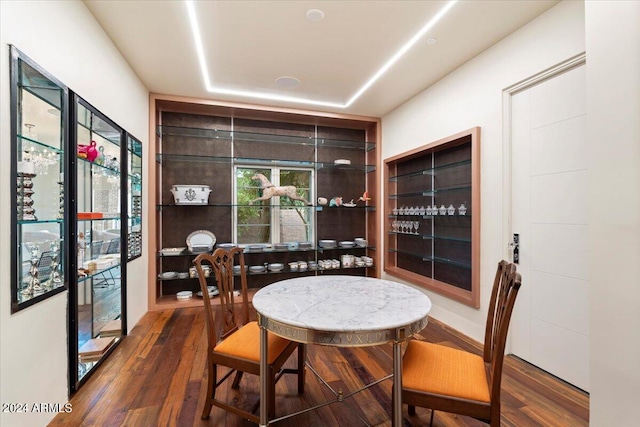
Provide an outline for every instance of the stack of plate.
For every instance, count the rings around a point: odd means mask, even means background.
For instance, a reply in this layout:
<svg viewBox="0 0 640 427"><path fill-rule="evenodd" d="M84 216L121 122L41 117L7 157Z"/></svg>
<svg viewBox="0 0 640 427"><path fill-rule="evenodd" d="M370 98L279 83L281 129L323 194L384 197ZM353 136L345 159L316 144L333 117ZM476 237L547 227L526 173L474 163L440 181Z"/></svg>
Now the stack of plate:
<svg viewBox="0 0 640 427"><path fill-rule="evenodd" d="M310 242L300 242L299 245L299 249L311 249L312 247L312 243Z"/></svg>
<svg viewBox="0 0 640 427"><path fill-rule="evenodd" d="M337 248L337 241L335 240L319 240L318 245L320 248L329 249Z"/></svg>
<svg viewBox="0 0 640 427"><path fill-rule="evenodd" d="M249 267L249 271L252 273L260 273L265 271L265 267L262 265L254 265L256 266L251 266Z"/></svg>
<svg viewBox="0 0 640 427"><path fill-rule="evenodd" d="M241 266L239 265L234 265L233 268L233 273L235 274L239 274L241 270ZM248 270L248 266L246 265L245 264L244 268L246 272Z"/></svg>
<svg viewBox="0 0 640 427"><path fill-rule="evenodd" d="M184 247L176 247L174 248L162 248L161 251L162 255L178 255L184 251L184 250L188 248Z"/></svg>
<svg viewBox="0 0 640 427"><path fill-rule="evenodd" d="M178 273L174 271L168 271L166 272L161 273L157 276L161 279L172 279L177 277L178 275Z"/></svg>
<svg viewBox="0 0 640 427"><path fill-rule="evenodd" d="M287 250L289 245L286 243L276 243L273 245L273 249L276 250Z"/></svg>
<svg viewBox="0 0 640 427"><path fill-rule="evenodd" d="M341 248L353 248L355 245L355 243L351 241L342 241L338 243Z"/></svg>
<svg viewBox="0 0 640 427"><path fill-rule="evenodd" d="M193 295L193 292L191 291L181 291L176 294L177 301L183 301L191 299Z"/></svg>
<svg viewBox="0 0 640 427"><path fill-rule="evenodd" d="M254 244L252 245L247 245L246 247L246 251L249 252L260 252L264 250L265 245L259 244Z"/></svg>
<svg viewBox="0 0 640 427"><path fill-rule="evenodd" d="M177 278L182 279L190 278L189 277L189 273L187 272L181 272L177 274Z"/></svg>

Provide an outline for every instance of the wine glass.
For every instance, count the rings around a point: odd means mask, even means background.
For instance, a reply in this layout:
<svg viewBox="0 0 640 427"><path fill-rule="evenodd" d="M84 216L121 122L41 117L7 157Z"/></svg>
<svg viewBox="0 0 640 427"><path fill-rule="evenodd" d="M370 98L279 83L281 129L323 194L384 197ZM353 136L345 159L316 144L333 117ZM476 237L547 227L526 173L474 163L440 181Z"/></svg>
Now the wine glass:
<svg viewBox="0 0 640 427"><path fill-rule="evenodd" d="M418 235L418 230L420 223L419 221L414 221L413 223L415 230L415 234Z"/></svg>

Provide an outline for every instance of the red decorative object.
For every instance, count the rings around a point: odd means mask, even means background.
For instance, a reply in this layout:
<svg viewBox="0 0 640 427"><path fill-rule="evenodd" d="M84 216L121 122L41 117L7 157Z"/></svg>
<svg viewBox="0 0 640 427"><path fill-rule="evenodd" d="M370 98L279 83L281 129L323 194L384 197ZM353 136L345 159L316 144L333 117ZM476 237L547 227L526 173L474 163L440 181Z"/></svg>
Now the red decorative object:
<svg viewBox="0 0 640 427"><path fill-rule="evenodd" d="M99 153L96 147L97 144L96 141L91 141L89 145L78 144L77 150L77 154L79 158L87 159L88 161L93 162L97 158Z"/></svg>

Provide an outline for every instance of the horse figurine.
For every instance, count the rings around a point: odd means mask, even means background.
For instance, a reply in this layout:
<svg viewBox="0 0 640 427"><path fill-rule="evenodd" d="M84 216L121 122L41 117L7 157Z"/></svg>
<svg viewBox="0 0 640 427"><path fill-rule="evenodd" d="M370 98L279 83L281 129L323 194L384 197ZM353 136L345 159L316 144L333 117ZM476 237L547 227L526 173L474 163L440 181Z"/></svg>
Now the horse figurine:
<svg viewBox="0 0 640 427"><path fill-rule="evenodd" d="M263 174L257 173L252 176L251 180L259 180L263 191L263 195L249 202L250 205L257 201L261 201L268 200L275 196L284 196L288 197L292 200L296 200L304 202L307 206L312 204L302 197L297 195L297 190L295 186L274 186Z"/></svg>

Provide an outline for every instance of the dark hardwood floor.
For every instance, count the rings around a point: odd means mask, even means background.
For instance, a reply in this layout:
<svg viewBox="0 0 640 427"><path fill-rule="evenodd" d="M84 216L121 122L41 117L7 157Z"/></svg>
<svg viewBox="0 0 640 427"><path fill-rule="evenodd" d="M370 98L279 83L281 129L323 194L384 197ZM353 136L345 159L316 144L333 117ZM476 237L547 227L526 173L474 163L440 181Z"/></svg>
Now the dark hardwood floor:
<svg viewBox="0 0 640 427"><path fill-rule="evenodd" d="M199 426L234 427L254 425L247 421L214 407L209 420L201 420L206 381L206 339L203 320L204 310L196 307L147 313L133 330L72 399L73 412L58 414L49 426L128 426L132 427L171 426L187 427ZM505 363L502 387L502 426L587 426L589 418L589 398L587 394L512 356L508 356ZM343 390L345 395L361 386L390 373L392 369L392 345L362 348L339 348L320 346L308 346L308 360L334 390ZM362 419L372 426L390 426L392 380L386 380L339 403L271 424L280 427L297 427L366 426ZM308 370L305 393L299 397L296 392L296 377L285 375L277 385L277 412L279 416L322 403L334 395ZM432 321L417 338L480 353L479 344L438 322ZM239 391L231 390L230 381L220 394L236 404L251 407L259 395L258 377L245 374ZM482 426L487 425L471 418L436 411L433 426ZM417 408L417 416L409 416L403 405L404 427L429 425L430 410ZM295 356L289 362L295 366Z"/></svg>

